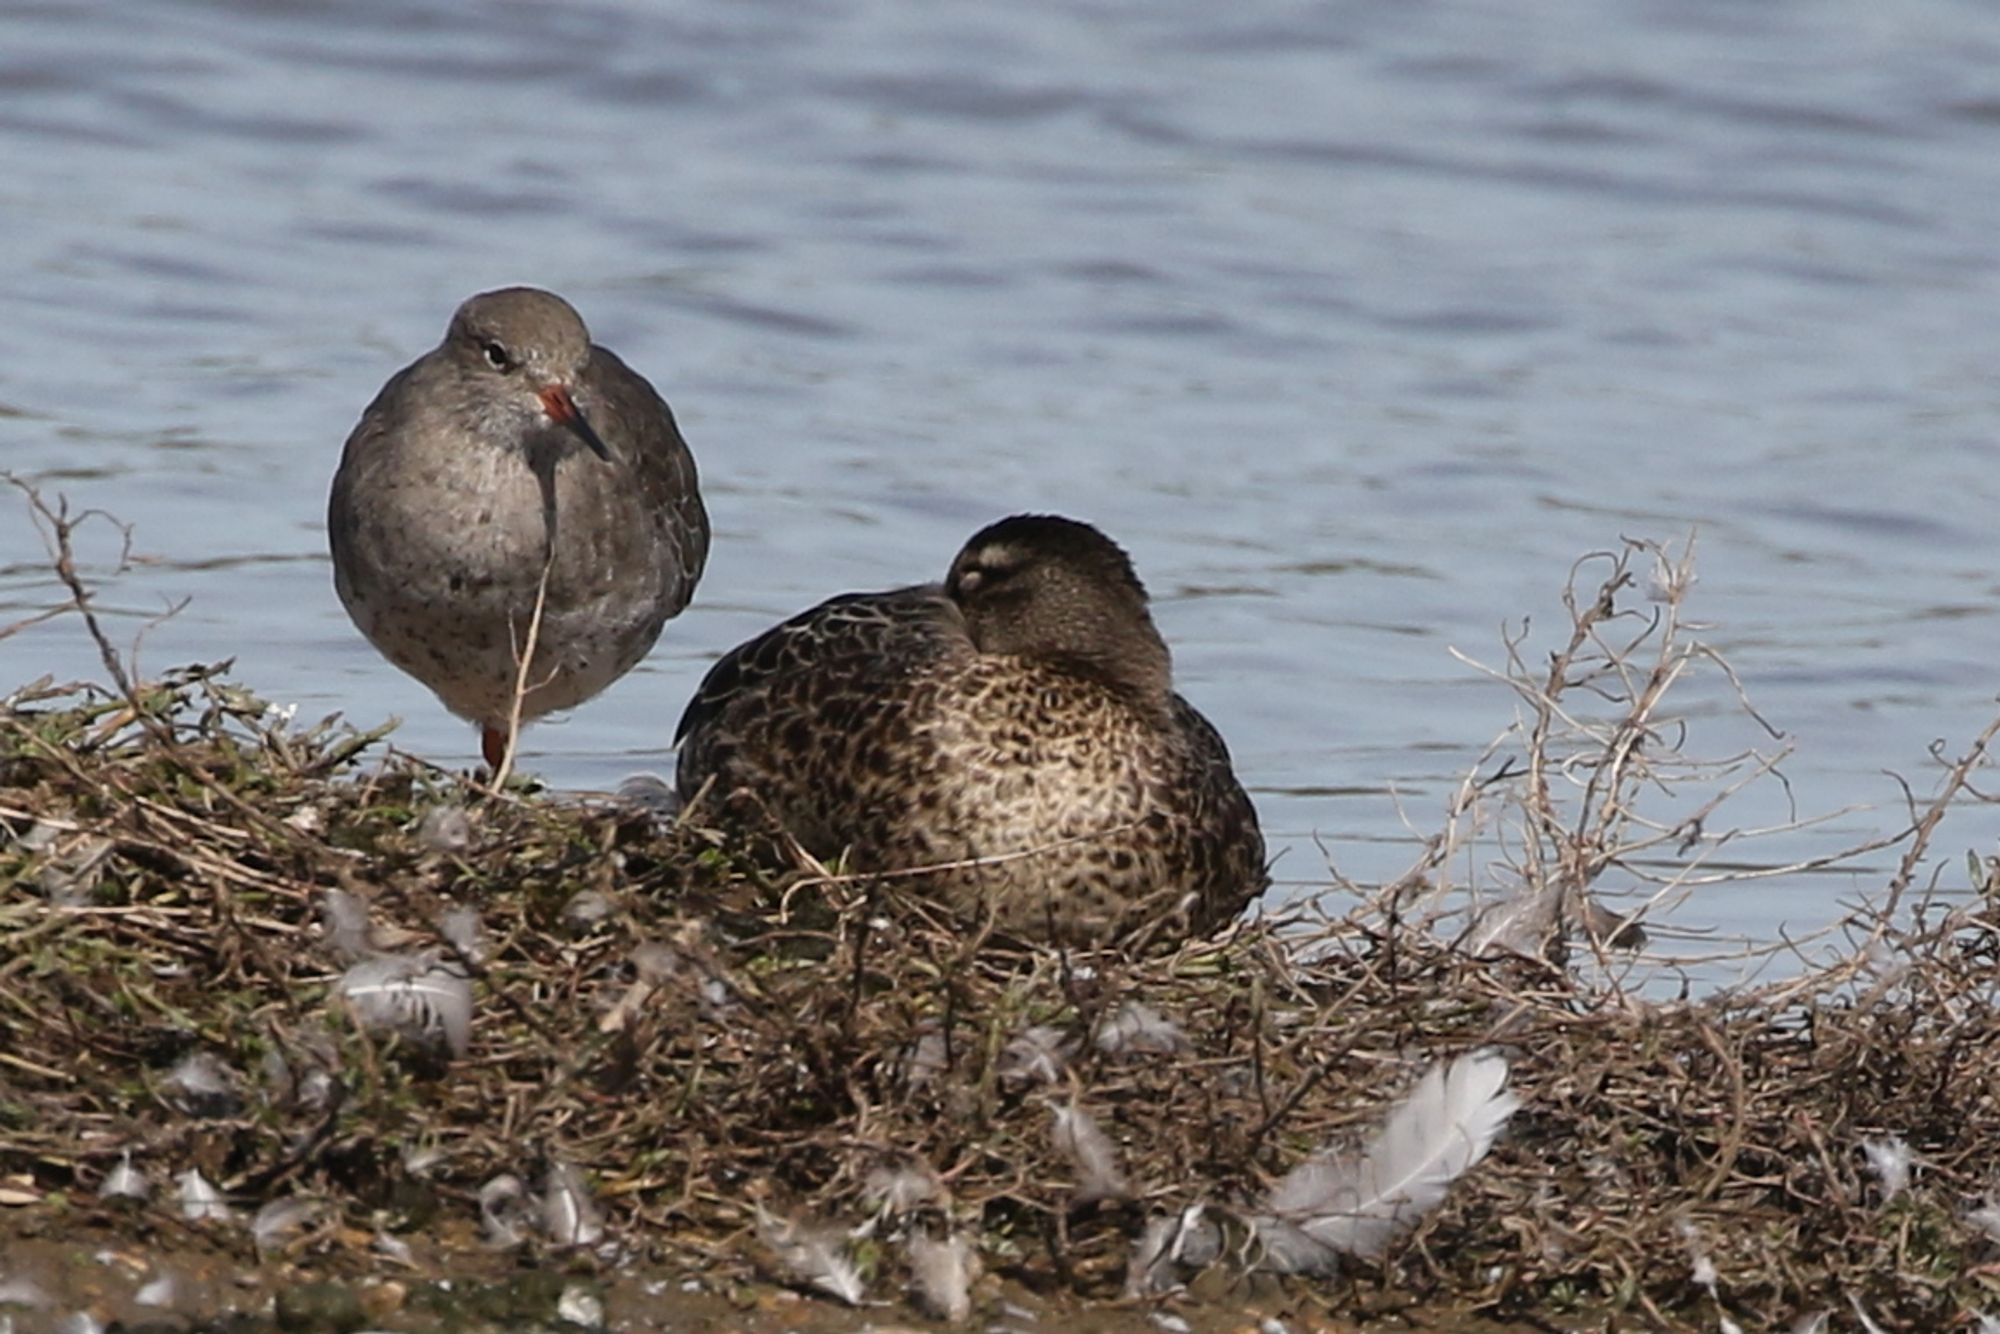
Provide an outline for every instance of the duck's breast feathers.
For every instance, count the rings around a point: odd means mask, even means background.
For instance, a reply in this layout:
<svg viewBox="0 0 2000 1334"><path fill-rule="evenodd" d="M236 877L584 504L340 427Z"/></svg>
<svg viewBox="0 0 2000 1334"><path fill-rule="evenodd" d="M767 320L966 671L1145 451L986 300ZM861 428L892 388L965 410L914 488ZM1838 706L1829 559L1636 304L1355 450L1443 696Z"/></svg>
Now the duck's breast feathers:
<svg viewBox="0 0 2000 1334"><path fill-rule="evenodd" d="M847 594L834 597L794 616L726 653L707 673L681 718L674 737L677 743L718 717L735 702L753 697L781 679L803 674L824 678L885 679L910 666L973 652L961 614L939 585L927 584L884 592Z"/></svg>

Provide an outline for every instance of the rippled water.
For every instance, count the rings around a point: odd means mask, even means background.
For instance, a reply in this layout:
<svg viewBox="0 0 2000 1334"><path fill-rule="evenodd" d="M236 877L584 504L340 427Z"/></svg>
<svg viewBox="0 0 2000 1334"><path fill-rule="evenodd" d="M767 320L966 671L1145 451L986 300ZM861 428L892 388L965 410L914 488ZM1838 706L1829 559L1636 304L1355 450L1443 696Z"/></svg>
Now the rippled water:
<svg viewBox="0 0 2000 1334"><path fill-rule="evenodd" d="M1995 428L2000 419L2000 12L1978 4L1487 4L1218 7L1189 0L1013 6L836 0L816 4L108 3L12 4L0 18L4 318L0 322L0 464L135 524L136 566L111 586L124 630L182 596L190 606L145 638L149 666L236 655L242 677L309 714L402 715L401 746L469 765L474 737L364 645L335 602L324 557L323 499L343 436L384 377L433 343L460 297L508 281L555 287L673 401L702 466L719 544L697 601L639 673L565 721L530 732L527 764L561 786L604 787L637 768L665 769L671 723L708 658L772 619L835 591L934 576L974 527L1017 508L1091 517L1129 546L1158 597L1184 689L1228 734L1296 885L1325 881L1319 840L1358 878L1399 870L1461 769L1512 714L1511 698L1446 652L1497 658L1502 620L1549 616L1571 559L1620 537L1702 535L1697 611L1797 754L1787 768L1803 811L1875 802L1799 846L1855 839L1898 822L1893 769L1927 785L1927 743L1970 738L1991 715L2000 650ZM1697 898L1680 921L1754 937L1817 920L1879 873ZM0 508L0 624L52 597L34 535L11 502ZM63 621L0 642L0 683L95 670L76 627ZM1991 844L1992 818L1968 811L1940 842L1948 857Z"/></svg>

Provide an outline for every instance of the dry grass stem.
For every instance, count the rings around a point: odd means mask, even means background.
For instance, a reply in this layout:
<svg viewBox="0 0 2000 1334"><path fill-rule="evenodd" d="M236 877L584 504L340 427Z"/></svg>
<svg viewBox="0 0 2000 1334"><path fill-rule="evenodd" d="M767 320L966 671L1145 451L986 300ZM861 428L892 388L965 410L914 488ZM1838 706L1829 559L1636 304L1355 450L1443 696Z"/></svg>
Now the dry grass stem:
<svg viewBox="0 0 2000 1334"><path fill-rule="evenodd" d="M538 644L545 609L548 586L554 563L554 552L551 548L541 573L524 643L515 646L517 672L512 694L502 759L489 781L493 792L503 792L513 767L522 725L525 699L530 692L553 678L554 668L544 681L530 682L529 675Z"/></svg>

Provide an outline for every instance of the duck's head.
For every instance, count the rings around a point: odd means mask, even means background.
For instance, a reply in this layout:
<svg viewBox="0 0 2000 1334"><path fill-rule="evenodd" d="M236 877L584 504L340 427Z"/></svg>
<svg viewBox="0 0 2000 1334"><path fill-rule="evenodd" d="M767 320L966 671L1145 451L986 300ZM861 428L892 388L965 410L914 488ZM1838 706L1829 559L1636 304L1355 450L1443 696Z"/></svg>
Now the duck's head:
<svg viewBox="0 0 2000 1334"><path fill-rule="evenodd" d="M980 651L1047 661L1099 680L1146 703L1164 707L1171 694L1171 658L1148 610L1148 597L1126 553L1096 528L1080 521L1049 515L1018 515L998 521L972 536L955 558L946 577L946 591L963 613L971 638Z"/></svg>

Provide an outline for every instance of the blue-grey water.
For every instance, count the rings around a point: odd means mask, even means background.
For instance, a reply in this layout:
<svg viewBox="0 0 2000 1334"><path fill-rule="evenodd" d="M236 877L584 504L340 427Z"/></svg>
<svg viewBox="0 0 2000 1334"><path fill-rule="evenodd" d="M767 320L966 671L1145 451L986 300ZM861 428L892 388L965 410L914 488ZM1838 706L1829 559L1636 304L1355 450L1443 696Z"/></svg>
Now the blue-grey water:
<svg viewBox="0 0 2000 1334"><path fill-rule="evenodd" d="M473 763L473 734L365 646L335 601L324 555L323 499L345 433L385 377L435 342L458 299L504 282L554 287L671 399L700 461L718 542L698 598L640 670L593 704L528 734L526 765L562 788L605 788L637 769L666 770L672 722L709 659L767 622L833 592L933 577L976 526L1020 508L1085 516L1126 543L1156 594L1183 688L1224 730L1275 840L1283 890L1395 874L1515 701L1447 651L1498 661L1502 623L1533 616L1532 662L1552 644L1569 563L1624 536L1701 537L1694 612L1796 752L1785 765L1800 814L1863 805L1814 833L1733 849L1747 862L1780 860L1890 831L1904 819L1893 771L1928 789L1933 739L1964 743L1992 716L2000 674L2000 10L1980 3L1374 3L1217 6L1195 0L1069 0L1040 6L829 0L562 3L19 0L0 14L0 466L133 524L134 565L106 586L122 637L182 597L187 608L144 635L142 668L234 656L240 677L307 716L403 717L396 744L453 766ZM1732 940L1812 927L1888 876L1892 852L1857 869L1694 895L1673 921ZM56 597L24 510L0 496L0 626ZM0 690L39 674L98 675L77 625L62 619L0 641ZM1713 677L1688 689L1703 754L1753 742ZM1947 886L1968 847L1992 851L1992 812L1971 807L1939 832ZM1739 824L1785 819L1777 795L1745 802ZM117 552L108 528L85 547L98 575Z"/></svg>

